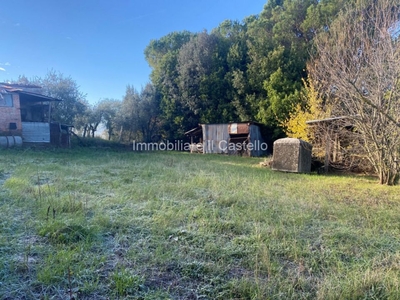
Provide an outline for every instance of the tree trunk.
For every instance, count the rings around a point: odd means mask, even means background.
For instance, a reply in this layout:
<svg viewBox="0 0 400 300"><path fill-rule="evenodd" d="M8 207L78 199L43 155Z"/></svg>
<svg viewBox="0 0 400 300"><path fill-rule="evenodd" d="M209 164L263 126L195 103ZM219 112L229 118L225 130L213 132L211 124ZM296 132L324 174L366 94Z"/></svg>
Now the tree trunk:
<svg viewBox="0 0 400 300"><path fill-rule="evenodd" d="M122 139L123 128L122 124L120 129L118 142L120 143Z"/></svg>

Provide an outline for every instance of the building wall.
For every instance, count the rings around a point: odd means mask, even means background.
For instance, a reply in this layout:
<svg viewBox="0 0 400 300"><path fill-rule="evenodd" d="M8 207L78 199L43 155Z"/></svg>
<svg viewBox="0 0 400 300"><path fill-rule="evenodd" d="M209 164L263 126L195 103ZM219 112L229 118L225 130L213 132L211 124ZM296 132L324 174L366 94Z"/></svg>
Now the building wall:
<svg viewBox="0 0 400 300"><path fill-rule="evenodd" d="M230 140L230 135L229 133L232 128L232 124L202 124L203 138L203 153L233 154L237 152L231 151L232 146L229 146L228 144ZM248 124L234 123L237 129L237 133L247 133L249 137L249 142L253 143L253 149L245 155L257 157L264 155L265 151L260 148L264 147L260 144L264 143L259 126L251 124L249 126Z"/></svg>
<svg viewBox="0 0 400 300"><path fill-rule="evenodd" d="M20 136L22 133L22 129L20 109L20 103L18 94L12 94L13 100L13 107L0 106L0 136ZM10 123L15 123L17 129L10 129Z"/></svg>
<svg viewBox="0 0 400 300"><path fill-rule="evenodd" d="M259 126L252 124L251 124L249 129L249 139L250 143L252 143L254 147L252 151L250 151L249 155L254 157L258 157L264 155L266 151L265 147L263 146L267 144L261 145L264 143Z"/></svg>
<svg viewBox="0 0 400 300"><path fill-rule="evenodd" d="M39 122L22 122L23 128L22 133L22 137L24 142L35 143L50 143L50 125L49 123Z"/></svg>
<svg viewBox="0 0 400 300"><path fill-rule="evenodd" d="M202 124L203 136L203 153L214 153L223 154L221 153L227 154L228 152L229 132L228 128L228 124Z"/></svg>
<svg viewBox="0 0 400 300"><path fill-rule="evenodd" d="M260 127L254 124L241 122L243 123L215 124L201 124L201 130L196 128L186 133L187 135L191 136L191 152L220 154L254 156L257 157L267 154L268 146L264 141L262 136ZM199 134L201 134L200 140L198 140ZM249 143L253 144L250 147Z"/></svg>

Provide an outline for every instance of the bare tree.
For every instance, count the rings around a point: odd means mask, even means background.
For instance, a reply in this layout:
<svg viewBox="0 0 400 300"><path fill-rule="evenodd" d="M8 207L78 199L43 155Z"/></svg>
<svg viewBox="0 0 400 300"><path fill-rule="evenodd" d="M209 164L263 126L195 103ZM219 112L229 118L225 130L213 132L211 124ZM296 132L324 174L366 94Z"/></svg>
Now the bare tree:
<svg viewBox="0 0 400 300"><path fill-rule="evenodd" d="M371 163L382 184L394 185L399 178L400 138L400 62L399 36L395 33L399 30L400 5L398 0L363 0L352 6L347 6L329 28L315 38L316 51L315 55L309 66L310 77L324 87L323 94L324 99L333 105L332 115L350 117L354 125L354 133L362 140L362 146L366 156Z"/></svg>

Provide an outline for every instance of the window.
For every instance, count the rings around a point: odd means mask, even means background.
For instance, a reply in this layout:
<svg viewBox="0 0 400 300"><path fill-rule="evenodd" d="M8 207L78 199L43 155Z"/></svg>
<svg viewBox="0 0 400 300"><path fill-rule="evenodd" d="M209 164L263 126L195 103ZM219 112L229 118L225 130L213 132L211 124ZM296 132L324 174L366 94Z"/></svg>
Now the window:
<svg viewBox="0 0 400 300"><path fill-rule="evenodd" d="M0 106L5 107L12 107L13 105L13 99L12 94L0 94Z"/></svg>

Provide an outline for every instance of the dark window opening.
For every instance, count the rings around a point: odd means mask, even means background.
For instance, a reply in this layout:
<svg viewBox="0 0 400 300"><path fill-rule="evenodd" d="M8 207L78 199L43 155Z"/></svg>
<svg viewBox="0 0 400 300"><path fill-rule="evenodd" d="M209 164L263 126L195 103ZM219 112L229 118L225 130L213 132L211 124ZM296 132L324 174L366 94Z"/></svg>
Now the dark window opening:
<svg viewBox="0 0 400 300"><path fill-rule="evenodd" d="M30 104L23 102L21 102L21 118L22 122L48 122L49 105L44 105L40 103L34 103Z"/></svg>

